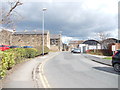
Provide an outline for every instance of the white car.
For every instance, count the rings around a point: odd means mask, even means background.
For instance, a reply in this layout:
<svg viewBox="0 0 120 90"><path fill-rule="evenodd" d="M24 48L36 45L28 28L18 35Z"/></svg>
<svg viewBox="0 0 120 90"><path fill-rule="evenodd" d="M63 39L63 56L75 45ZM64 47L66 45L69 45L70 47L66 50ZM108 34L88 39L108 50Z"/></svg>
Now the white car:
<svg viewBox="0 0 120 90"><path fill-rule="evenodd" d="M73 50L72 53L81 53L81 50L77 48Z"/></svg>

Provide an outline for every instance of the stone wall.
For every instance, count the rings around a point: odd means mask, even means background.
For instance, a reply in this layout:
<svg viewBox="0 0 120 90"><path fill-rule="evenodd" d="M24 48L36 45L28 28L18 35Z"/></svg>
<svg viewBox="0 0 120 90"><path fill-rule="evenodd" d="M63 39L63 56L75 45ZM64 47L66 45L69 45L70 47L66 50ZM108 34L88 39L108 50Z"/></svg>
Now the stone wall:
<svg viewBox="0 0 120 90"><path fill-rule="evenodd" d="M11 44L11 40L12 32L6 30L2 30L0 33L0 44L10 45Z"/></svg>
<svg viewBox="0 0 120 90"><path fill-rule="evenodd" d="M42 46L43 42L43 39L42 34L15 34L12 32L10 32L6 30L2 30L0 33L0 44L10 45L23 46L34 46L32 47ZM44 45L48 47L49 49L50 47L50 36L49 31L48 33L44 34Z"/></svg>
<svg viewBox="0 0 120 90"><path fill-rule="evenodd" d="M33 34L29 35L21 35L17 34L19 35L13 34L12 37L12 45L23 46L34 46L32 47L42 46L43 42L43 38L42 35L38 34L34 35L36 34L31 35ZM50 47L50 42L49 44L50 40L48 39L50 39L48 34L45 34L44 37L44 45L48 47L49 49Z"/></svg>

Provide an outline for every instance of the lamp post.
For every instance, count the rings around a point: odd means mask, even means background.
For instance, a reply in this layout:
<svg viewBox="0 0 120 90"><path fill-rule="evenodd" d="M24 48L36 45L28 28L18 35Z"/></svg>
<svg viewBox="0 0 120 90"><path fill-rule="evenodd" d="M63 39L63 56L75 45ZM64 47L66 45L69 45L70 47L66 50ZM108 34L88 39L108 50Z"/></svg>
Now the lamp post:
<svg viewBox="0 0 120 90"><path fill-rule="evenodd" d="M60 32L59 38L60 36L60 43L59 50L62 51L62 31L58 31Z"/></svg>
<svg viewBox="0 0 120 90"><path fill-rule="evenodd" d="M44 8L42 9L43 13L43 17L42 28L43 28L42 35L42 40L43 38L42 42L43 40L42 47L42 55L44 55L44 13L47 9L48 8Z"/></svg>

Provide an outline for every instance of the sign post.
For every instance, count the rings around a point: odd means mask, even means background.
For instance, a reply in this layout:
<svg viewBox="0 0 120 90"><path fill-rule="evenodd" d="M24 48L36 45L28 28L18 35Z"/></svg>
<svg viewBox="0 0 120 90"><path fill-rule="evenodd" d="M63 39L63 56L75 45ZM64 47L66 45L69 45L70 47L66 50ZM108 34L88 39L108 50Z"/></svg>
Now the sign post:
<svg viewBox="0 0 120 90"><path fill-rule="evenodd" d="M114 45L112 45L113 56L116 50L116 46Z"/></svg>

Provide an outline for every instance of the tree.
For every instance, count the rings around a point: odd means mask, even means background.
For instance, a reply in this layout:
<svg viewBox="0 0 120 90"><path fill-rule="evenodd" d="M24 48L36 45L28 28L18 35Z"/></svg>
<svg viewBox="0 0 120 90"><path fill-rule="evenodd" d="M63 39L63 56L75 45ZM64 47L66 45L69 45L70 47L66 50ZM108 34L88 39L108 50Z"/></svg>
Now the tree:
<svg viewBox="0 0 120 90"><path fill-rule="evenodd" d="M109 40L106 40L109 38L110 34L108 33L102 32L98 32L100 33L97 33L98 38L100 39L101 49L108 49L108 44L113 41Z"/></svg>
<svg viewBox="0 0 120 90"><path fill-rule="evenodd" d="M102 32L98 32L100 33L97 33L97 35L101 41L105 40L106 39L110 36L110 34Z"/></svg>
<svg viewBox="0 0 120 90"><path fill-rule="evenodd" d="M8 2L7 1L8 7L4 7L3 5L0 6L1 11L0 9L0 17L1 15L0 20L0 24L3 25L5 26L3 27L10 27L15 28L15 23L21 19L18 19L23 17L15 10L18 6L19 6L23 4L24 3L22 3L18 0L13 0ZM7 2L3 2L1 3L3 4Z"/></svg>

